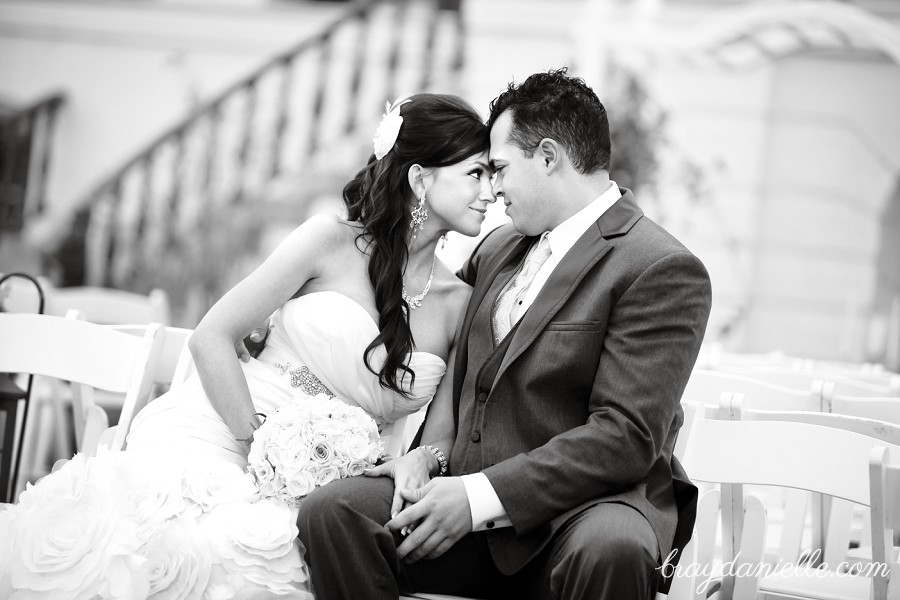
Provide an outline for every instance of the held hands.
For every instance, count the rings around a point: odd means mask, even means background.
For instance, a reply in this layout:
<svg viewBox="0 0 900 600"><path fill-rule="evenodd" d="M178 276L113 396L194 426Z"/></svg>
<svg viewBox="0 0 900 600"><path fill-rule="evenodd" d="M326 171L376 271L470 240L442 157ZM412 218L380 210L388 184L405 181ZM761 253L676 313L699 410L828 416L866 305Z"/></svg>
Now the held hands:
<svg viewBox="0 0 900 600"><path fill-rule="evenodd" d="M433 466L436 461L433 456L425 452L416 450L410 452L399 458L391 458L376 466L366 469L364 475L372 477L388 476L395 480L394 494L391 509L391 514L393 518L405 507L405 502L400 493L400 489L417 489L428 483Z"/></svg>
<svg viewBox="0 0 900 600"><path fill-rule="evenodd" d="M464 483L460 477L439 477L432 480L423 487L416 489L399 489L400 496L410 505L389 521L385 526L396 533L415 524L413 530L398 548L399 557L409 563L425 558L431 559L439 557L472 530L472 518Z"/></svg>

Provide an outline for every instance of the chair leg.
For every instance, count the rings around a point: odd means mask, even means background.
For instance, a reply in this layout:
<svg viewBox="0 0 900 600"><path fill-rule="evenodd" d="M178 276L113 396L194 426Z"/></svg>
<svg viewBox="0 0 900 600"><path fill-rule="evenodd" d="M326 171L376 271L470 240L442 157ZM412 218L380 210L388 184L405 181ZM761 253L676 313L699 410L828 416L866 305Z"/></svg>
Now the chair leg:
<svg viewBox="0 0 900 600"><path fill-rule="evenodd" d="M3 414L4 418L3 437L2 456L0 456L0 498L6 503L11 502L14 484L11 480L11 474L15 448L18 405L19 399L2 399L0 403L0 410Z"/></svg>

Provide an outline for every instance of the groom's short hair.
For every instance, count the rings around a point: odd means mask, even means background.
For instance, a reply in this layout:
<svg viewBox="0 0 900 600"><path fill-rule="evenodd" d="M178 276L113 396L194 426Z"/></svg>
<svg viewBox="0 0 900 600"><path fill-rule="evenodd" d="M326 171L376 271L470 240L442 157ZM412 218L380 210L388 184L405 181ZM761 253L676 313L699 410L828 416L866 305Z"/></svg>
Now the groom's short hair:
<svg viewBox="0 0 900 600"><path fill-rule="evenodd" d="M565 148L575 169L582 174L590 174L600 170L609 170L611 144L606 110L593 90L580 78L567 76L567 67L543 73L537 73L530 76L521 84L510 83L507 90L491 102L488 123L490 129L503 112L511 110L512 124L509 140L531 158L542 139L547 138L553 139Z"/></svg>

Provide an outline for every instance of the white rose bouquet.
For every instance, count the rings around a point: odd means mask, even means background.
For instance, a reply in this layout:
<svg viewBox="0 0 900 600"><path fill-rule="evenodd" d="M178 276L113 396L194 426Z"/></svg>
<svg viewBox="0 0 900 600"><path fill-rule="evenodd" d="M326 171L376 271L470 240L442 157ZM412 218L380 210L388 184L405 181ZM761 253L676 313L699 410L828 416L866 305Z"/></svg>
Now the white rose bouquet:
<svg viewBox="0 0 900 600"><path fill-rule="evenodd" d="M264 498L278 499L294 507L315 488L340 478L361 475L367 467L373 465L383 455L383 446L376 423L364 410L323 394L319 394L308 401L287 404L265 419L264 423L255 431L248 458L248 470Z"/></svg>

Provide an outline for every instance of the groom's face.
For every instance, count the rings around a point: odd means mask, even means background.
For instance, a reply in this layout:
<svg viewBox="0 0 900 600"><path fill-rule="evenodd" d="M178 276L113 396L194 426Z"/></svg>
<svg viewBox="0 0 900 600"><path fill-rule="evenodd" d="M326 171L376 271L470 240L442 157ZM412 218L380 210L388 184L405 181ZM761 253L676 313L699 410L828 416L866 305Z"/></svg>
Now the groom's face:
<svg viewBox="0 0 900 600"><path fill-rule="evenodd" d="M493 192L497 199L504 202L507 214L511 219L515 228L524 235L538 235L549 229L550 217L548 213L550 205L544 201L546 183L542 175L541 160L537 152L531 157L527 157L524 151L510 141L510 134L512 127L512 117L510 111L505 111L493 124L490 136L490 161L495 174L493 185Z"/></svg>

